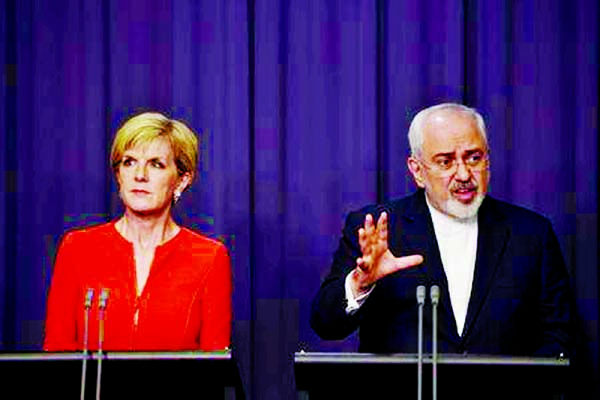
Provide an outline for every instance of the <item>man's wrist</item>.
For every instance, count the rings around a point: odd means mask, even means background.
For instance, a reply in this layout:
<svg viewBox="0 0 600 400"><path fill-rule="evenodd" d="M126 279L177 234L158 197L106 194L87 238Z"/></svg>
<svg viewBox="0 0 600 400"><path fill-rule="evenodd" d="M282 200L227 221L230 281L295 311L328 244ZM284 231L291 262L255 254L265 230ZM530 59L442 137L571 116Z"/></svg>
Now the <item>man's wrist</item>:
<svg viewBox="0 0 600 400"><path fill-rule="evenodd" d="M360 287L359 283L354 275L356 270L354 270L348 274L345 280L345 290L346 294L345 299L345 309L348 315L354 314L361 306L370 294L373 289L375 284L370 285L366 290L358 292L356 289Z"/></svg>

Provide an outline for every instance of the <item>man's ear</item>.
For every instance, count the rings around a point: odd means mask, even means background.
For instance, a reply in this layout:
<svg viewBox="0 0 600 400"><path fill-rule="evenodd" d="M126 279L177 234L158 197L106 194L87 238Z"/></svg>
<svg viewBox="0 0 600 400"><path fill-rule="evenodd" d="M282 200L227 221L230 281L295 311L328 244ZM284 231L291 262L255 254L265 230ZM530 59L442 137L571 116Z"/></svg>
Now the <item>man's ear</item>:
<svg viewBox="0 0 600 400"><path fill-rule="evenodd" d="M416 185L420 188L425 188L425 181L423 175L423 169L420 163L412 156L410 156L407 161L407 165L415 181Z"/></svg>

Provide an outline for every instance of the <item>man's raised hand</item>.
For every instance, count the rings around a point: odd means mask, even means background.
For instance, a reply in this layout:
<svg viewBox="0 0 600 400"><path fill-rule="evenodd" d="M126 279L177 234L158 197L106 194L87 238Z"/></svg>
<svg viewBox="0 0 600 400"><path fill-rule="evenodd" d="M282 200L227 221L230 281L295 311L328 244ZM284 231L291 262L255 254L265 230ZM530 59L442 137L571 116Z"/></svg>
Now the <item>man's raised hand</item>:
<svg viewBox="0 0 600 400"><path fill-rule="evenodd" d="M375 226L372 214L366 214L364 226L358 230L358 238L362 256L356 260L357 266L352 273L352 287L355 297L361 293L370 289L375 282L384 277L399 270L408 268L419 264L423 262L423 257L420 255L413 255L401 257L395 257L389 249L388 242L388 217L386 212L382 212Z"/></svg>

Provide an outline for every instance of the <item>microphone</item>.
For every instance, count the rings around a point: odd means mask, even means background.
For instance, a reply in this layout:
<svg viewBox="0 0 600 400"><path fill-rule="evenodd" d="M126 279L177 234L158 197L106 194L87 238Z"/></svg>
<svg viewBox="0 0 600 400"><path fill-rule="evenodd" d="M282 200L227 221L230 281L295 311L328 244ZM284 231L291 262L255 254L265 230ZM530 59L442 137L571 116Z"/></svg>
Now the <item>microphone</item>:
<svg viewBox="0 0 600 400"><path fill-rule="evenodd" d="M418 361L418 389L417 387L418 400L422 399L422 373L423 365L423 308L425 300L426 295L426 291L425 286L419 285L416 290L416 294L418 306Z"/></svg>
<svg viewBox="0 0 600 400"><path fill-rule="evenodd" d="M88 288L85 296L84 305L84 320L83 343L83 350L82 348L83 356L82 365L81 386L80 399L83 400L85 399L85 393L87 370L88 349L89 327L89 317L94 295L94 288Z"/></svg>
<svg viewBox="0 0 600 400"><path fill-rule="evenodd" d="M440 290L437 285L433 285L430 289L430 296L432 304L432 399L437 400L437 307L439 303L440 294Z"/></svg>
<svg viewBox="0 0 600 400"><path fill-rule="evenodd" d="M101 292L99 300L98 308L99 324L98 347L97 353L98 357L97 373L96 386L96 400L100 400L100 390L101 372L102 362L103 354L102 356L104 337L104 323L105 311L107 304L109 296L109 289L104 288Z"/></svg>

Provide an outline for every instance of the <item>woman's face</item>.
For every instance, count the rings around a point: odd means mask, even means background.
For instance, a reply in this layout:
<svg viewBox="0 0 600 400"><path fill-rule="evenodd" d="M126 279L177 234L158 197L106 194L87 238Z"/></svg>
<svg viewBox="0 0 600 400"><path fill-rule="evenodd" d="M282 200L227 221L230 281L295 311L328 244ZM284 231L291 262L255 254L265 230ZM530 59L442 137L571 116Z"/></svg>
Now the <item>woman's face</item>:
<svg viewBox="0 0 600 400"><path fill-rule="evenodd" d="M144 215L159 214L169 209L175 190L182 192L189 183L191 175L187 174L179 176L176 166L172 149L168 140L164 138L158 138L150 142L136 146L125 151L116 173L120 189L120 194L126 208L134 213Z"/></svg>

